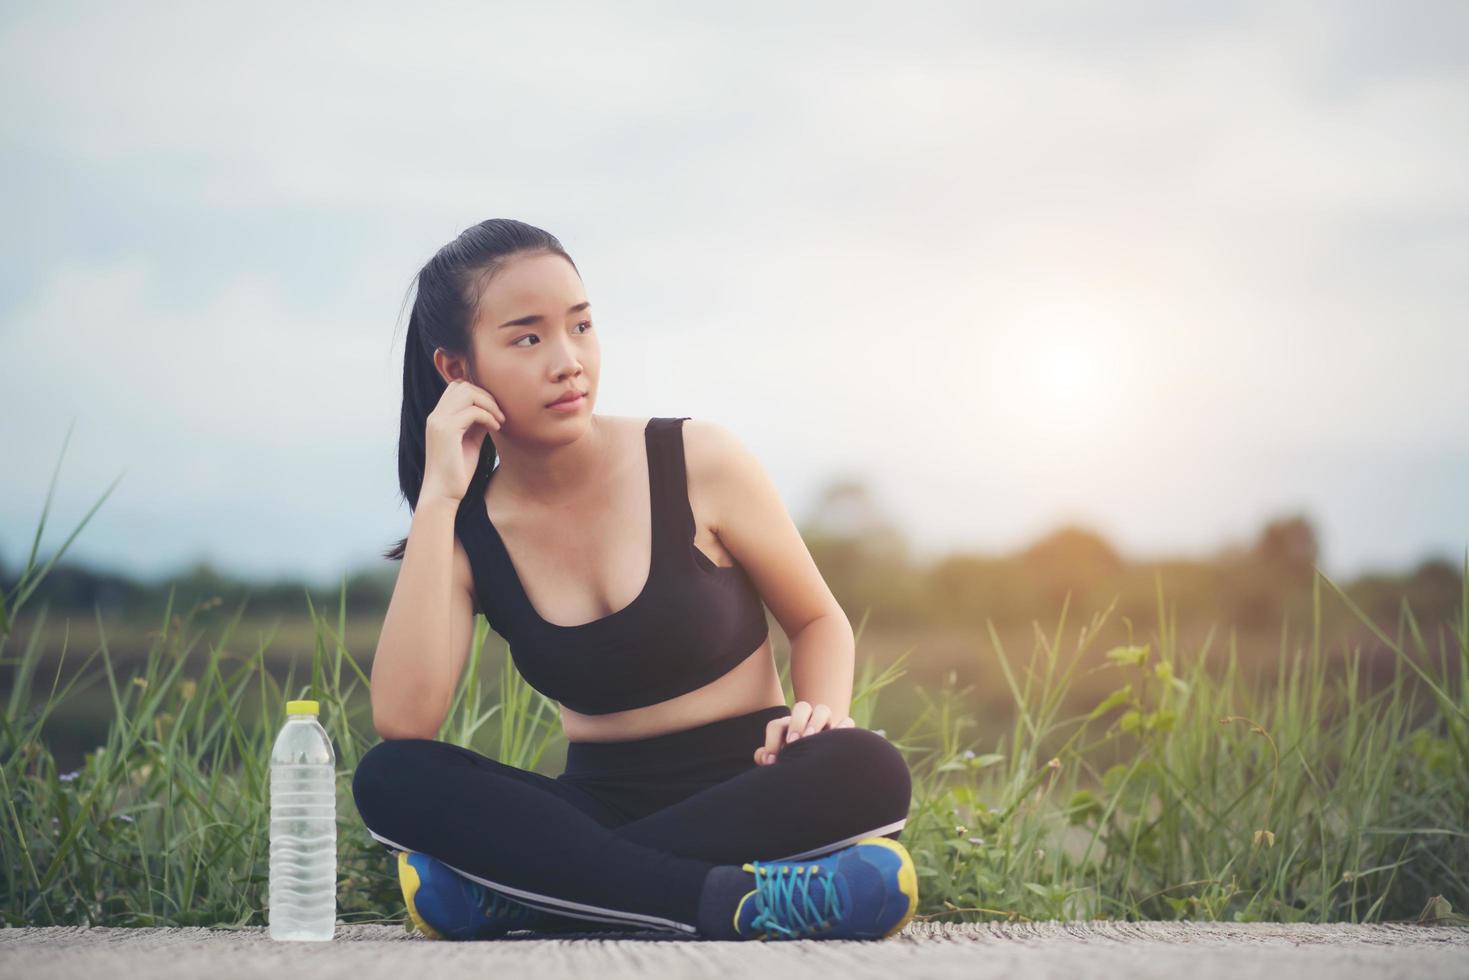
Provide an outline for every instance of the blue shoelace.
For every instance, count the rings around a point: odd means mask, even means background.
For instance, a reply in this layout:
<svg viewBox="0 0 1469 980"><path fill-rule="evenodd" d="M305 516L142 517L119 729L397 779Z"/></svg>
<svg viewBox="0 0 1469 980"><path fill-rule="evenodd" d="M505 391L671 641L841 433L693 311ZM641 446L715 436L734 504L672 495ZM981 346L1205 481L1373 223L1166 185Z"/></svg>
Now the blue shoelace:
<svg viewBox="0 0 1469 980"><path fill-rule="evenodd" d="M779 874L770 874L773 869L755 860L757 914L750 925L753 929L780 933L795 939L827 927L845 916L837 889L834 884L835 871L827 870L819 879L816 874L824 869L820 865L814 864L794 868L789 865L779 866ZM819 910L810 895L810 885L815 880L821 880L824 903Z"/></svg>

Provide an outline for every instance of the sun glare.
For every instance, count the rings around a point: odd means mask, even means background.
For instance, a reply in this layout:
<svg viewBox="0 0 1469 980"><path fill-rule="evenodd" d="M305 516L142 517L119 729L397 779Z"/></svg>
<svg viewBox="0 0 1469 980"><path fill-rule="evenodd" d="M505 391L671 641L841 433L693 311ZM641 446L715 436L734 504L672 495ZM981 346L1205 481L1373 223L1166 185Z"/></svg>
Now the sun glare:
<svg viewBox="0 0 1469 980"><path fill-rule="evenodd" d="M1021 332L1015 367L1029 389L1028 406L1040 419L1059 424L1079 424L1107 408L1108 356L1101 325L1074 320L1066 323L1054 322L1034 325Z"/></svg>
<svg viewBox="0 0 1469 980"><path fill-rule="evenodd" d="M1088 349L1073 337L1069 337L1052 350L1037 353L1036 373L1039 393L1045 400L1074 412L1088 404L1095 404L1103 397L1102 380L1102 366L1096 352Z"/></svg>
<svg viewBox="0 0 1469 980"><path fill-rule="evenodd" d="M1008 319L1007 328L993 341L991 366L1014 425L1032 436L1061 444L1089 442L1109 437L1110 430L1120 423L1131 397L1128 378L1136 367L1128 362L1128 345L1123 331L1109 310L1079 302L1061 302L1053 298L1021 305Z"/></svg>

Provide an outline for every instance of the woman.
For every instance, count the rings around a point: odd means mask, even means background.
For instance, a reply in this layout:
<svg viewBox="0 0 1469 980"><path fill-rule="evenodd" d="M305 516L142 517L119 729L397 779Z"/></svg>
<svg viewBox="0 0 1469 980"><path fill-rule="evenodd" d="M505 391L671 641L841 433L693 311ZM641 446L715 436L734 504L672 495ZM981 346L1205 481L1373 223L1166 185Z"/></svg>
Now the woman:
<svg viewBox="0 0 1469 980"><path fill-rule="evenodd" d="M910 808L911 780L904 758L889 741L848 718L854 659L852 631L761 467L729 431L709 421L594 416L601 353L580 273L555 236L519 221L496 218L471 227L437 253L419 273L406 343L398 478L413 511L410 533L386 556L403 561L371 669L373 723L384 740L364 754L354 776L353 795L371 835L395 851L410 917L430 937L498 936L512 929L588 929L587 921L719 939L886 938L908 923L917 905L917 879L909 853L896 839ZM514 664L531 686L559 703L568 745L565 772L552 779L435 739L470 648L475 612L509 642ZM796 705L787 708L771 650L762 599L791 639Z"/></svg>

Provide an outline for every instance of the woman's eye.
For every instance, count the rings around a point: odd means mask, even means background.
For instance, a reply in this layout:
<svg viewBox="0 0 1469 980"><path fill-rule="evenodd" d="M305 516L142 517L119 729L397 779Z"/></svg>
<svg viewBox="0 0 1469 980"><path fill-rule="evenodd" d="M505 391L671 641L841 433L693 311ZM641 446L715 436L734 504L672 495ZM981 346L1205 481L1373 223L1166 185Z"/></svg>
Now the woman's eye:
<svg viewBox="0 0 1469 980"><path fill-rule="evenodd" d="M511 344L514 346L520 345L520 341L532 338L538 336L533 334L529 334L521 337ZM586 326L589 330L592 326L591 321L580 321L576 326ZM587 331L582 331L583 336Z"/></svg>

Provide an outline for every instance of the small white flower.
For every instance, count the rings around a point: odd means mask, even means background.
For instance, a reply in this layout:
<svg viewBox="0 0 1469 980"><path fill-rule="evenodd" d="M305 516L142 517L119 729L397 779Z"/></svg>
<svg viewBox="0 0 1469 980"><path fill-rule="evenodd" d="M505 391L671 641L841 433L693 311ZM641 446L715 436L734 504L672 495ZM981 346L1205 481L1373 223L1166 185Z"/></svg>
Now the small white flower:
<svg viewBox="0 0 1469 980"><path fill-rule="evenodd" d="M80 770L58 775L58 780L61 782L70 782L76 779L80 775Z"/></svg>
<svg viewBox="0 0 1469 980"><path fill-rule="evenodd" d="M964 759L971 759L975 757L975 753L971 750L966 750L963 754Z"/></svg>

